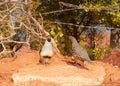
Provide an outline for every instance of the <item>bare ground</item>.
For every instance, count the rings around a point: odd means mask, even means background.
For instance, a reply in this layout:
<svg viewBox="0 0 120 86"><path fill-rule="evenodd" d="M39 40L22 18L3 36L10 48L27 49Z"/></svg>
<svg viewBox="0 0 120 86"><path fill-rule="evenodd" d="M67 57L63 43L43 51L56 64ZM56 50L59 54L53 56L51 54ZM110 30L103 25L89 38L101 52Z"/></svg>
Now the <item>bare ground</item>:
<svg viewBox="0 0 120 86"><path fill-rule="evenodd" d="M7 58L5 57L0 59L0 86L15 86L14 82L13 81L13 77L12 79L13 74L17 73L21 70L19 69L26 68L34 68L39 67L39 64L41 69L42 67L44 70L45 66L40 64L39 63L39 61L38 63L40 56L39 58L39 53L38 51L34 51L29 49L25 47L23 47L17 54L17 58ZM114 58L111 63L109 63L109 60L98 61L94 61L95 66L94 64L92 67L89 64L85 63L87 67L90 67L91 69L95 69L97 66L101 66L105 68L105 73L104 82L100 85L98 86L120 86L120 70L119 66L120 67L119 63L120 58L118 54L120 54L120 52L114 51L112 53L108 55L109 56L105 58L113 58L114 55ZM49 69L55 68L56 64L58 66L65 66L70 65L75 67L74 65L70 64L67 63L72 61L71 60L69 57L65 57L61 55L55 55L53 59L51 60L51 64L48 66L50 67ZM37 80L33 80L28 82L22 83L18 86L60 86L60 84L53 82L48 82L50 81L46 82L48 83L44 82ZM72 72L78 74L80 73L80 71L76 71L72 70L70 72L71 72L70 74L72 74ZM84 69L80 67L76 67L76 69L80 69L82 72ZM42 72L46 74L48 73L49 75L49 72L40 71ZM86 74L86 76L91 74L90 72ZM112 62L114 62L115 59L115 61L116 63L112 65ZM59 71L56 72L58 72L65 71L63 70ZM116 56L118 58L115 58L115 54ZM117 59L118 62L116 62ZM69 74L69 70L68 72ZM57 68L56 69L57 71ZM52 72L51 73L52 75Z"/></svg>

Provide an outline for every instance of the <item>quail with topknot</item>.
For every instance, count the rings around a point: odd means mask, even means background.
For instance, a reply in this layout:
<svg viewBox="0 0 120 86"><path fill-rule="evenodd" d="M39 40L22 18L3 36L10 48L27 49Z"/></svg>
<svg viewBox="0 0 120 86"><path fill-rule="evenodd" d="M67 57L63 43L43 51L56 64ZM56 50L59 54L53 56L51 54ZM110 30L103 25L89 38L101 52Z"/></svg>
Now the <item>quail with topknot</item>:
<svg viewBox="0 0 120 86"><path fill-rule="evenodd" d="M84 66L84 61L86 61L90 63L92 63L91 59L90 59L86 50L87 49L85 49L81 46L80 46L75 38L76 37L70 36L69 37L70 41L71 39L72 45L72 53L74 57L76 65L78 62L78 60L81 60L82 62L81 66Z"/></svg>
<svg viewBox="0 0 120 86"><path fill-rule="evenodd" d="M52 57L54 53L53 48L51 41L51 37L49 36L48 36L42 48L39 53L40 53L41 58L40 58L39 62L43 64L49 64L49 61Z"/></svg>

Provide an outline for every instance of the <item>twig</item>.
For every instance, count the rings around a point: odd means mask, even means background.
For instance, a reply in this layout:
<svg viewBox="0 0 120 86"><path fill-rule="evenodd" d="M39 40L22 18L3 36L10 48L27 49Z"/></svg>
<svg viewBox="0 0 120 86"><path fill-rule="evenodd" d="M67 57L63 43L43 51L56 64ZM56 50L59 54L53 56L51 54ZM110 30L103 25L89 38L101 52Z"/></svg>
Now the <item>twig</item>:
<svg viewBox="0 0 120 86"><path fill-rule="evenodd" d="M43 22L45 23L49 23L54 24L65 25L78 27L83 28L89 28L87 29L95 28L99 28L103 29L104 28L112 30L110 29L116 29L118 28L112 27L100 26L99 27L95 26L89 26L79 25L71 23L59 22L46 21ZM119 29L120 29L119 27L118 30Z"/></svg>
<svg viewBox="0 0 120 86"><path fill-rule="evenodd" d="M107 10L114 11L114 12L118 10L120 10L120 6L104 6L106 7L103 6L95 8L97 7L79 7L78 5L77 9L75 6L75 8L71 8L59 10L53 11L42 13L40 14L45 15L52 14L64 12L68 11L77 10L83 9L86 10L94 10L98 11L103 10ZM117 10L114 10L115 9Z"/></svg>
<svg viewBox="0 0 120 86"><path fill-rule="evenodd" d="M40 39L45 39L45 37L44 37L40 34L36 33L33 29L28 27L26 24L22 23L23 26L34 35L36 35L36 37L38 37Z"/></svg>
<svg viewBox="0 0 120 86"><path fill-rule="evenodd" d="M31 20L32 18L32 22L33 20L36 25L37 27L38 25L38 27L42 33L42 34L46 36L50 34L49 33L45 31L45 29L39 24L40 23L36 21L36 19L31 16L33 15L31 15L27 13L26 13Z"/></svg>
<svg viewBox="0 0 120 86"><path fill-rule="evenodd" d="M6 48L3 43L2 41L0 42L3 48L3 51L2 51L5 55L6 51Z"/></svg>
<svg viewBox="0 0 120 86"><path fill-rule="evenodd" d="M2 2L1 1L0 6L2 6L9 3L22 4L27 5L23 2L19 2L19 0L17 1L8 1Z"/></svg>
<svg viewBox="0 0 120 86"><path fill-rule="evenodd" d="M42 22L42 28L44 26L43 23L43 21L44 23L43 18L41 13L38 14L40 15Z"/></svg>
<svg viewBox="0 0 120 86"><path fill-rule="evenodd" d="M63 2L60 1L59 4L67 7L78 8L80 7L77 5L72 4Z"/></svg>

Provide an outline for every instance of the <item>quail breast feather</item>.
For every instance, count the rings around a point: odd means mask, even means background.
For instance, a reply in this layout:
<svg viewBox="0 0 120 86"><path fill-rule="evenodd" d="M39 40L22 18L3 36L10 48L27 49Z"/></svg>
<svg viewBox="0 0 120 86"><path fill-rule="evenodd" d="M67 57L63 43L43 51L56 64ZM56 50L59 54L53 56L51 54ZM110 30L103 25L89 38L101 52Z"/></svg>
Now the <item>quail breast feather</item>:
<svg viewBox="0 0 120 86"><path fill-rule="evenodd" d="M46 40L44 45L41 50L40 55L43 56L51 56L49 57L53 56L53 48L51 42L49 42Z"/></svg>

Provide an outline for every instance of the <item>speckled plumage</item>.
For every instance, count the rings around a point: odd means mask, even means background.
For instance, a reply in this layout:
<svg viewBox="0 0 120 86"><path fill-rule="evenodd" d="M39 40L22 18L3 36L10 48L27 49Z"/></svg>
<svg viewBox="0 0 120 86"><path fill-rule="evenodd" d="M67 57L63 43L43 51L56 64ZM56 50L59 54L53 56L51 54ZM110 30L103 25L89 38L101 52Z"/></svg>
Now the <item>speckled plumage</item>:
<svg viewBox="0 0 120 86"><path fill-rule="evenodd" d="M73 55L77 61L77 59L85 60L90 63L92 63L92 62L89 57L87 52L86 49L85 49L79 45L77 41L73 36L69 36L70 41L71 39L72 45L72 51Z"/></svg>

